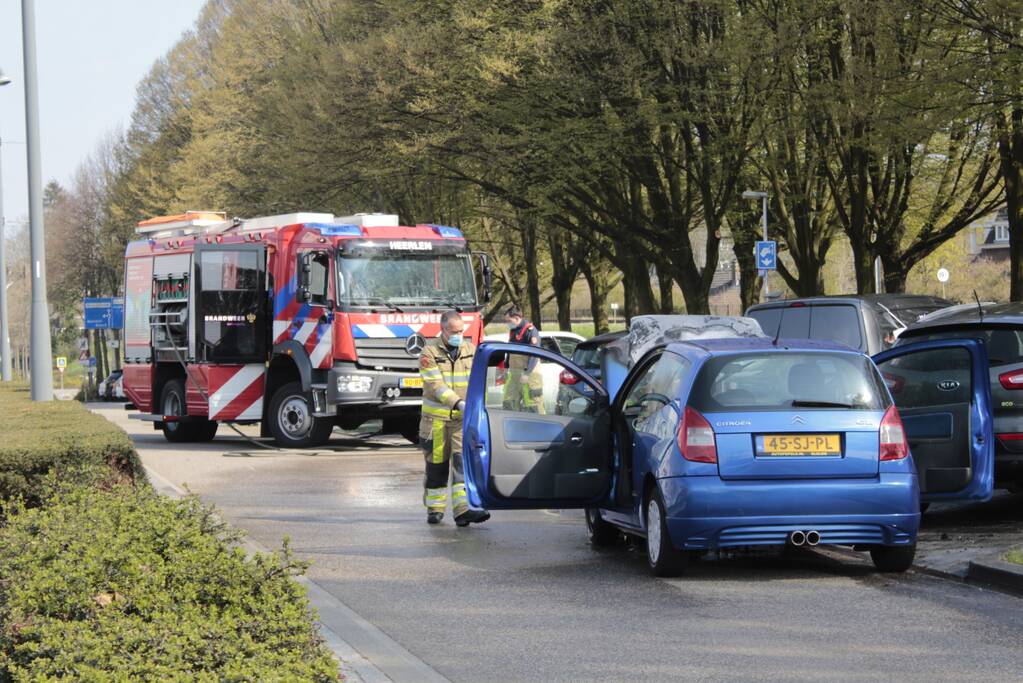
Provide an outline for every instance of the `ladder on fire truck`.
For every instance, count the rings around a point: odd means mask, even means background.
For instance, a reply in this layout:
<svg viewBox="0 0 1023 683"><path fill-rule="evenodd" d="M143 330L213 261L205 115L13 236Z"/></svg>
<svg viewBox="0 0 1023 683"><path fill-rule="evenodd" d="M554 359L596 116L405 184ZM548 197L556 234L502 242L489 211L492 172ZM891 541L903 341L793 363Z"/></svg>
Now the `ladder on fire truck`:
<svg viewBox="0 0 1023 683"><path fill-rule="evenodd" d="M399 226L398 216L393 214L375 213L359 213L347 216L336 216L330 213L302 212L250 218L228 218L226 213L209 211L187 211L183 214L155 217L138 223L136 232L154 240L200 235L211 236L229 233L233 234L270 231L283 226L304 223L335 225L350 225L360 227Z"/></svg>

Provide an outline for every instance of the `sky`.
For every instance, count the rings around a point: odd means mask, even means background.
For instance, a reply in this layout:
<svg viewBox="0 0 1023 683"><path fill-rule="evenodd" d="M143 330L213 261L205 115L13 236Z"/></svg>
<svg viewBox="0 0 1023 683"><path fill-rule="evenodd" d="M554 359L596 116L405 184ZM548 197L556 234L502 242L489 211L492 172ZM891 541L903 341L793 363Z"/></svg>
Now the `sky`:
<svg viewBox="0 0 1023 683"><path fill-rule="evenodd" d="M155 62L192 26L206 0L35 0L42 172L43 186L52 178L66 185L77 167L107 133L119 126L127 128L134 106L136 85ZM9 222L26 218L28 205L25 136L21 10L21 0L0 0L0 69L14 81L9 85L0 87L0 155L4 214Z"/></svg>

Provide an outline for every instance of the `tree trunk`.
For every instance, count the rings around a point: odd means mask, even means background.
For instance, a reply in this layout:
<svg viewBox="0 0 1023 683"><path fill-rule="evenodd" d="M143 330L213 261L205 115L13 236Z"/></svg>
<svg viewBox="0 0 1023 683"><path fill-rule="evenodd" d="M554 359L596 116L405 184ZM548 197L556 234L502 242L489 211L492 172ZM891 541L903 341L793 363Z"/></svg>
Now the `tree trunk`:
<svg viewBox="0 0 1023 683"><path fill-rule="evenodd" d="M1023 108L1014 108L1011 113L1011 130L1007 130L1005 125L1000 126L998 145L1000 166L1005 188L1009 234L1010 270L1009 276L1010 284L1009 301L1018 302L1023 301Z"/></svg>
<svg viewBox="0 0 1023 683"><path fill-rule="evenodd" d="M751 306L758 301L762 290L762 279L759 274L754 253L754 248L756 235L737 229L733 232L733 252L737 260L739 271L740 305L742 315Z"/></svg>
<svg viewBox="0 0 1023 683"><path fill-rule="evenodd" d="M552 286L557 307L557 317L559 328L565 331L571 331L571 314L572 290L579 271L578 258L573 252L573 242L565 233L555 228L550 227L547 232L548 236L548 245L551 258L552 270Z"/></svg>
<svg viewBox="0 0 1023 683"><path fill-rule="evenodd" d="M530 218L525 219L522 230L524 252L523 257L525 261L527 281L528 311L529 318L537 329L542 329L542 308L540 298L540 291L538 267L539 253L537 237L537 228L535 222Z"/></svg>
<svg viewBox="0 0 1023 683"><path fill-rule="evenodd" d="M624 291L624 313L627 321L637 315L656 313L657 308L653 293L648 265L642 258L631 255L626 255L622 264Z"/></svg>
<svg viewBox="0 0 1023 683"><path fill-rule="evenodd" d="M853 255L853 262L856 279L858 294L869 294L876 293L874 274L874 255L870 249L856 241L851 240Z"/></svg>
<svg viewBox="0 0 1023 683"><path fill-rule="evenodd" d="M610 331L608 315L608 300L611 289L611 276L608 268L600 261L593 259L582 266L582 272L589 289L591 302L590 307L594 325L594 334L602 334Z"/></svg>
<svg viewBox="0 0 1023 683"><path fill-rule="evenodd" d="M672 314L674 310L673 295L674 281L670 274L664 268L658 268L657 273L659 288L659 295L660 313L665 315Z"/></svg>
<svg viewBox="0 0 1023 683"><path fill-rule="evenodd" d="M570 287L555 288L555 299L557 306L557 317L558 327L564 331L572 331L572 325L571 314L572 288Z"/></svg>
<svg viewBox="0 0 1023 683"><path fill-rule="evenodd" d="M900 255L895 248L883 250L883 254L881 260L883 267L883 280L885 293L901 293L905 292L907 279L910 269L914 264L899 258Z"/></svg>

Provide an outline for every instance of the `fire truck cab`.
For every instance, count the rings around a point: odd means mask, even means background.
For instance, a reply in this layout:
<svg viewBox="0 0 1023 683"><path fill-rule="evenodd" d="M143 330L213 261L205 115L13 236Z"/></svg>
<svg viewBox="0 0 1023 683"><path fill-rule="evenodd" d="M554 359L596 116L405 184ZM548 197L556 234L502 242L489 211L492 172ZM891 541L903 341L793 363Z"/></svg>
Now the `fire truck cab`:
<svg viewBox="0 0 1023 683"><path fill-rule="evenodd" d="M261 433L288 448L325 444L335 425L351 430L371 419L382 419L384 429L416 442L422 391L417 362L427 339L440 334L440 314L452 308L462 313L467 325L466 335L478 342L482 336L481 303L489 299L490 275L486 254L470 252L461 230L439 225L400 226L395 215L368 214L340 217L323 213L302 213L234 220L220 212L191 212L142 221L138 226L139 239L126 246L124 393L141 413L133 417L151 421L171 441L210 441L220 422L261 423Z"/></svg>

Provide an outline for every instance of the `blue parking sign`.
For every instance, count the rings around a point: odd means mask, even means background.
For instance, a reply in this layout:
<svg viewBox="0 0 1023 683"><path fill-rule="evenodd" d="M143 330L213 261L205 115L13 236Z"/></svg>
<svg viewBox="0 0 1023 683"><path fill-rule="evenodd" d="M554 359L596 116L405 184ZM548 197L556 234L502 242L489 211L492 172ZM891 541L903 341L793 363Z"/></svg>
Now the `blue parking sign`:
<svg viewBox="0 0 1023 683"><path fill-rule="evenodd" d="M84 316L83 314L85 329L107 329L111 327L112 309L112 299L108 297L103 298L85 298L83 304ZM122 319L123 317L123 306L122 308Z"/></svg>
<svg viewBox="0 0 1023 683"><path fill-rule="evenodd" d="M757 241L755 252L758 270L777 270L777 243L773 240Z"/></svg>

